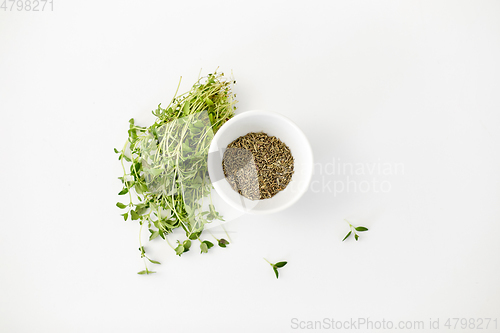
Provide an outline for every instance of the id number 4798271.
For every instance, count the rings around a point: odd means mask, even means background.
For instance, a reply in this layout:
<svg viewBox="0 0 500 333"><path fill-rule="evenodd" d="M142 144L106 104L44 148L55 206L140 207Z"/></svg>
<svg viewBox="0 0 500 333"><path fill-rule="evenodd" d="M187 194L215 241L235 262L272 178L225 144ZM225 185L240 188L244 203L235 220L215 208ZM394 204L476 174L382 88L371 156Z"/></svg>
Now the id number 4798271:
<svg viewBox="0 0 500 333"><path fill-rule="evenodd" d="M7 11L31 11L35 12L42 11L53 11L53 0L1 0L0 10Z"/></svg>

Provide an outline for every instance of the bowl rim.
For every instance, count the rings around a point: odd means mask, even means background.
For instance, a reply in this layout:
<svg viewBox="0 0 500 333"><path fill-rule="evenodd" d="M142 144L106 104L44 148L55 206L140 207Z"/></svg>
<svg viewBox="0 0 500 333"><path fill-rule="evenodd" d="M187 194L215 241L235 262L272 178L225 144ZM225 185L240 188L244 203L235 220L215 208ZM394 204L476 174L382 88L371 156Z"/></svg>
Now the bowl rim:
<svg viewBox="0 0 500 333"><path fill-rule="evenodd" d="M222 147L214 147L217 143L219 137L220 137L230 128L232 124L239 122L246 118L262 115L274 117L286 122L290 127L294 128L298 135L302 137L305 148L304 150L307 156L307 159L314 165L314 162L312 148L307 138L301 129L291 120L285 116L277 112L260 110L250 110L239 113L222 125L213 138L209 149L209 153L218 152ZM287 209L297 202L307 191L312 177L314 166L312 166L311 170L304 180L304 186L298 190L294 196L285 204L270 209L260 210L245 209L244 207L233 203L218 184L218 181L213 182L210 173L211 168L208 169L211 182L218 195L228 204L239 211L254 215L262 215L275 213Z"/></svg>

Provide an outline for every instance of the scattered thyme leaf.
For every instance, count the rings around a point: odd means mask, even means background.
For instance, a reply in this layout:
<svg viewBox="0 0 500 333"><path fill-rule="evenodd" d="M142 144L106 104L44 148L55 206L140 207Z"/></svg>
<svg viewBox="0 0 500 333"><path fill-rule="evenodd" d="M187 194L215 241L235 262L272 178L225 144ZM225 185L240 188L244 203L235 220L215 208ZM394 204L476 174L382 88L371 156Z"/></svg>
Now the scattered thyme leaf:
<svg viewBox="0 0 500 333"><path fill-rule="evenodd" d="M139 216L135 210L132 210L130 211L131 215L131 219L134 220L138 220L139 218Z"/></svg>
<svg viewBox="0 0 500 333"><path fill-rule="evenodd" d="M127 207L128 206L122 203L118 202L117 201L116 205L118 208L123 209Z"/></svg>
<svg viewBox="0 0 500 333"><path fill-rule="evenodd" d="M141 271L136 274L142 274L140 275L147 274L153 274L157 272L155 271L151 271L147 269L142 271Z"/></svg>
<svg viewBox="0 0 500 333"><path fill-rule="evenodd" d="M183 246L181 245L180 245L176 247L175 250L176 254L180 256L185 252L185 250Z"/></svg>
<svg viewBox="0 0 500 333"><path fill-rule="evenodd" d="M353 230L349 231L342 241L344 241L351 235L352 231Z"/></svg>
<svg viewBox="0 0 500 333"><path fill-rule="evenodd" d="M227 240L223 239L219 239L218 241L218 245L221 247L225 248L228 243L229 245L229 242Z"/></svg>
<svg viewBox="0 0 500 333"><path fill-rule="evenodd" d="M159 264L157 265L162 264L160 262L153 260L147 257L146 257L150 262L154 264Z"/></svg>
<svg viewBox="0 0 500 333"><path fill-rule="evenodd" d="M279 262L274 265L275 267L279 268L283 267L288 263L285 261L281 262Z"/></svg>
<svg viewBox="0 0 500 333"><path fill-rule="evenodd" d="M150 228L150 232L151 230L152 232L149 238L150 241L154 239L160 235L160 232L158 230L154 231L153 232Z"/></svg>
<svg viewBox="0 0 500 333"><path fill-rule="evenodd" d="M191 242L189 239L187 241L186 239L183 243L183 246L185 250L184 252L190 251L189 250L190 248L192 243Z"/></svg>
<svg viewBox="0 0 500 333"><path fill-rule="evenodd" d="M208 248L207 244L202 242L200 245L201 254L202 253L206 253L208 252Z"/></svg>
<svg viewBox="0 0 500 333"><path fill-rule="evenodd" d="M204 242L207 246L209 250L211 248L215 245L214 244L207 240L203 241L203 244Z"/></svg>
<svg viewBox="0 0 500 333"><path fill-rule="evenodd" d="M206 241L202 241L200 245L201 253L207 253L209 249L213 247L215 245L209 241L205 240Z"/></svg>

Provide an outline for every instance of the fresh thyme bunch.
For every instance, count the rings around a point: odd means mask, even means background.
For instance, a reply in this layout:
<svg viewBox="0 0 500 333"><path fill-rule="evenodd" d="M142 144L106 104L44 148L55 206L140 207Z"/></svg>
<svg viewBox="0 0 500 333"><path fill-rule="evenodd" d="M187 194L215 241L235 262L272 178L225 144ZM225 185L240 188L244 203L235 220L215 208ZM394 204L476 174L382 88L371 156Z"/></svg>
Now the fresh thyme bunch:
<svg viewBox="0 0 500 333"><path fill-rule="evenodd" d="M126 219L137 220L140 225L140 234L144 226L148 227L151 240L159 236L168 242L167 235L177 228L183 228L188 239L178 242L175 252L180 256L191 248L192 241L199 241L201 253L206 253L214 244L200 238L206 224L214 220L223 220L211 202L210 193L212 186L208 177L207 160L208 152L213 136L223 124L233 116L236 102L232 89L232 81L227 80L222 73L216 72L198 80L188 92L177 96L177 92L170 104L164 109L159 105L152 113L158 118L150 127L137 126L132 118L129 122L128 139L122 150L114 149L119 156L123 170L123 176L119 178L123 184L123 188L118 195L128 195L128 203L117 202L117 208L127 210L121 215ZM148 269L146 259L155 265L160 263L149 258L140 242L139 250L146 266L139 274L150 274L155 272ZM224 239L216 239L220 247L226 247L228 241ZM130 164L128 173L124 161ZM208 209L203 200L208 197Z"/></svg>

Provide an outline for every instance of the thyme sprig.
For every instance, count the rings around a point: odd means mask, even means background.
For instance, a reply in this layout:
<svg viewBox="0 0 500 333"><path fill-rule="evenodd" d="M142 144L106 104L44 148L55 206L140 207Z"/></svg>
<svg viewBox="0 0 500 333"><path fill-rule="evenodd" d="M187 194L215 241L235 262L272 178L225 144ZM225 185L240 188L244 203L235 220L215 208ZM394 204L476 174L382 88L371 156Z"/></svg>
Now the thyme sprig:
<svg viewBox="0 0 500 333"><path fill-rule="evenodd" d="M349 225L350 229L350 230L347 234L343 239L342 241L344 241L352 234L354 234L354 237L357 242L359 238L359 235L355 231L360 232L368 231L368 228L367 228L363 226L358 226L356 227L352 225L349 221L345 220Z"/></svg>
<svg viewBox="0 0 500 333"><path fill-rule="evenodd" d="M288 263L285 261L278 262L274 264L270 262L265 258L263 259L271 265L271 267L272 267L277 279L279 278L279 274L278 269L283 267Z"/></svg>
<svg viewBox="0 0 500 333"><path fill-rule="evenodd" d="M126 210L122 215L125 220L137 220L140 225L139 247L146 269L137 274L150 274L155 272L148 269L146 260L154 264L161 264L148 257L141 243L141 235L143 226L147 225L150 235L149 240L160 237L168 242L167 235L177 228L183 228L187 239L178 242L174 250L180 256L191 248L191 241L199 240L201 253L206 253L214 244L200 238L206 224L216 220L224 221L211 202L210 194L212 188L208 175L207 161L208 151L213 136L226 121L233 117L236 100L231 88L234 81L224 78L224 74L216 72L198 80L188 92L177 96L177 92L168 106L164 109L160 104L152 112L156 117L155 123L148 127L138 126L132 118L129 122L128 139L121 150L113 149L119 156L124 175L119 178L124 187L118 194L124 196L128 194L128 203L117 202L116 207ZM218 240L220 246L224 247L229 243L225 240ZM207 210L204 200L207 196L210 198ZM127 171L125 163L130 164Z"/></svg>

